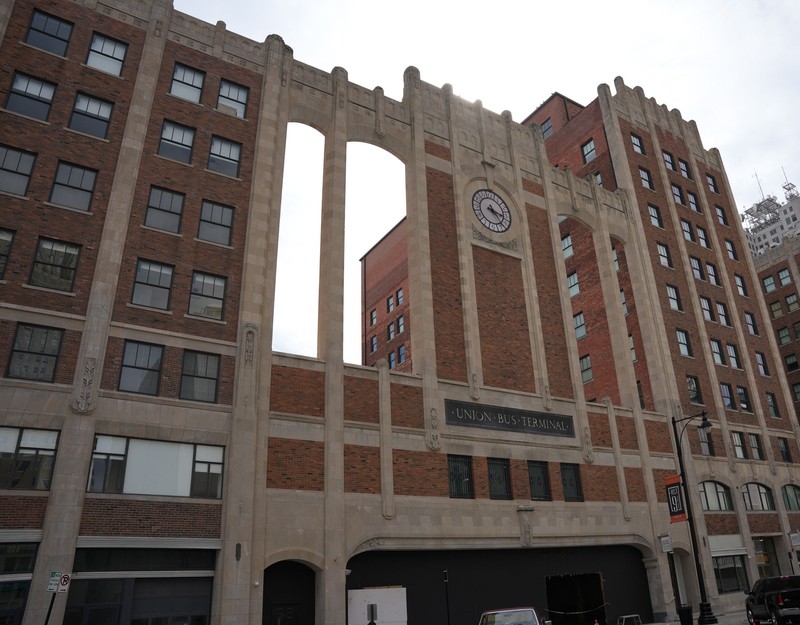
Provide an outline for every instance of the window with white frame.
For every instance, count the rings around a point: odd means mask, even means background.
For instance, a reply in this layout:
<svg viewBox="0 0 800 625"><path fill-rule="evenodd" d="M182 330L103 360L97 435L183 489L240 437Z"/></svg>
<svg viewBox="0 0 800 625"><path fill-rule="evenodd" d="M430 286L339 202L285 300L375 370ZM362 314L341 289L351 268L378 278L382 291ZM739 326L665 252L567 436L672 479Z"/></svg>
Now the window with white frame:
<svg viewBox="0 0 800 625"><path fill-rule="evenodd" d="M197 103L200 102L205 74L203 72L176 62L174 69L170 92L174 96Z"/></svg>
<svg viewBox="0 0 800 625"><path fill-rule="evenodd" d="M120 76L127 50L127 44L110 38L104 35L94 33L85 65L116 76Z"/></svg>
<svg viewBox="0 0 800 625"><path fill-rule="evenodd" d="M402 343L398 348L397 352L398 356L398 364L401 364L405 362L407 358L406 346Z"/></svg>
<svg viewBox="0 0 800 625"><path fill-rule="evenodd" d="M681 219L680 221L684 239L691 242L695 242L695 237L691 222Z"/></svg>
<svg viewBox="0 0 800 625"><path fill-rule="evenodd" d="M783 315L782 302L780 300L770 303L770 307L771 315L773 319L777 318Z"/></svg>
<svg viewBox="0 0 800 625"><path fill-rule="evenodd" d="M374 353L377 349L378 344L377 337L378 336L374 335L370 338L370 353Z"/></svg>
<svg viewBox="0 0 800 625"><path fill-rule="evenodd" d="M400 315L396 320L397 332L398 335L403 333L405 328L405 326L404 315Z"/></svg>
<svg viewBox="0 0 800 625"><path fill-rule="evenodd" d="M777 338L780 345L786 345L791 341L790 332L788 327L784 327L777 330Z"/></svg>

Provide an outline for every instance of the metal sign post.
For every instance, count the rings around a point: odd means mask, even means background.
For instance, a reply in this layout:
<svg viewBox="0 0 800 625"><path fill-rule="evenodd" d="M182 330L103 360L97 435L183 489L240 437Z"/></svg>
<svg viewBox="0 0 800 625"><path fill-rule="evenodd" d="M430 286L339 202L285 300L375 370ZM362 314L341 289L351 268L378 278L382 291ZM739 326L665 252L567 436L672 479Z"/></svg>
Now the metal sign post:
<svg viewBox="0 0 800 625"><path fill-rule="evenodd" d="M47 591L48 592L52 593L51 599L45 621L44 625L48 625L55 599L57 593L63 593L68 591L71 579L71 573L64 573L56 571L51 571L48 582Z"/></svg>

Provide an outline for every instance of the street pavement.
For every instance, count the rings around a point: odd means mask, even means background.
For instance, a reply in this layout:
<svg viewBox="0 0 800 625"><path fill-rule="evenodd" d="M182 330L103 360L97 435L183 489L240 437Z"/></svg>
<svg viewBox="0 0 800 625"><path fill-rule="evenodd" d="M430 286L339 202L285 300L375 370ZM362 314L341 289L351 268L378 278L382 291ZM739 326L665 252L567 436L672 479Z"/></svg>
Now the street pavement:
<svg viewBox="0 0 800 625"><path fill-rule="evenodd" d="M747 620L744 610L740 611L724 614L715 614L718 621L718 625L747 625ZM674 618L669 621L669 625L673 625L679 622L676 615L670 615ZM696 625L697 619L697 614L695 614L692 622ZM655 623L651 625L668 625L665 623Z"/></svg>

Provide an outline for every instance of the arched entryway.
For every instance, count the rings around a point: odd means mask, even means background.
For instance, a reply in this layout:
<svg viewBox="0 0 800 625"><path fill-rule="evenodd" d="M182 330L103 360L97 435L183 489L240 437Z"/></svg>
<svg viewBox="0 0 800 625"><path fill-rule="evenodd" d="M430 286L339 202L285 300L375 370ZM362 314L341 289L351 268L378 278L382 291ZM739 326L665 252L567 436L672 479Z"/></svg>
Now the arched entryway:
<svg viewBox="0 0 800 625"><path fill-rule="evenodd" d="M263 625L314 625L315 615L315 572L306 565L295 561L282 561L268 567L264 573L264 584Z"/></svg>

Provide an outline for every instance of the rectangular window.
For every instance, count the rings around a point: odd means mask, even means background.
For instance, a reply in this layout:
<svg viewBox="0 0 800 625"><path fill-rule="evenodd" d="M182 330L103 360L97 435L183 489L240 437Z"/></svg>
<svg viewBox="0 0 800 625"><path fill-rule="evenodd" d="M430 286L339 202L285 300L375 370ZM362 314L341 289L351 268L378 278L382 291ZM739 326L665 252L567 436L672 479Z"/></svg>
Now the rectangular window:
<svg viewBox="0 0 800 625"><path fill-rule="evenodd" d="M565 259L569 258L574 255L573 243L570 233L561 238L563 257Z"/></svg>
<svg viewBox="0 0 800 625"><path fill-rule="evenodd" d="M700 280L704 280L704 275L702 265L698 258L690 257L690 264L694 278Z"/></svg>
<svg viewBox="0 0 800 625"><path fill-rule="evenodd" d="M405 328L404 315L400 315L397 319L396 323L397 329L397 334L401 334L403 333Z"/></svg>
<svg viewBox="0 0 800 625"><path fill-rule="evenodd" d="M389 369L394 369L396 366L396 355L394 351L390 351L388 354L388 359Z"/></svg>
<svg viewBox="0 0 800 625"><path fill-rule="evenodd" d="M680 220L684 238L688 241L693 242L695 241L694 231L693 231L691 223L682 219Z"/></svg>
<svg viewBox="0 0 800 625"><path fill-rule="evenodd" d="M601 172L598 171L593 174L594 179L595 183L598 187L603 187L603 181Z"/></svg>
<svg viewBox="0 0 800 625"><path fill-rule="evenodd" d="M663 229L663 222L659 207L652 204L648 204L648 211L650 216L651 224L655 226Z"/></svg>
<svg viewBox="0 0 800 625"><path fill-rule="evenodd" d="M762 376L768 376L769 372L766 360L765 354L761 352L755 352L755 357L757 365L759 372Z"/></svg>
<svg viewBox="0 0 800 625"><path fill-rule="evenodd" d="M195 129L173 122L165 120L162 129L162 133L158 151L160 156L188 164L191 162Z"/></svg>
<svg viewBox="0 0 800 625"><path fill-rule="evenodd" d="M716 305L720 324L726 326L730 326L730 323L727 306L721 302L717 302Z"/></svg>
<svg viewBox="0 0 800 625"><path fill-rule="evenodd" d="M720 556L712 557L716 583L719 594L746 591L750 588L748 579L746 556L740 555L731 555L729 556Z"/></svg>
<svg viewBox="0 0 800 625"><path fill-rule="evenodd" d="M738 260L738 257L734 243L732 241L725 239L725 246L728 255L730 259L734 260Z"/></svg>
<svg viewBox="0 0 800 625"><path fill-rule="evenodd" d="M86 63L86 65L115 76L120 76L127 50L127 44L112 39L94 32Z"/></svg>
<svg viewBox="0 0 800 625"><path fill-rule="evenodd" d="M668 246L661 243L657 243L657 250L660 264L666 267L671 267L673 266L671 257Z"/></svg>
<svg viewBox="0 0 800 625"><path fill-rule="evenodd" d="M487 458L488 471L489 491L490 499L497 500L508 500L512 499L510 468L510 464L508 459L492 458Z"/></svg>
<svg viewBox="0 0 800 625"><path fill-rule="evenodd" d="M637 357L635 349L635 345L634 341L633 336L629 334L628 336L629 340L629 347L632 361L635 362L637 361Z"/></svg>
<svg viewBox="0 0 800 625"><path fill-rule="evenodd" d="M652 179L651 173L647 170L640 167L639 169L640 179L643 187L653 190L654 186Z"/></svg>
<svg viewBox="0 0 800 625"><path fill-rule="evenodd" d="M760 436L757 434L750 433L748 436L749 441L753 459L756 460L764 460L764 457L761 445Z"/></svg>
<svg viewBox="0 0 800 625"><path fill-rule="evenodd" d="M738 349L735 344L728 343L726 347L727 347L728 359L731 367L739 369L741 368L739 358Z"/></svg>
<svg viewBox="0 0 800 625"><path fill-rule="evenodd" d="M377 337L378 336L374 335L370 338L370 353L374 353L377 349Z"/></svg>
<svg viewBox="0 0 800 625"><path fill-rule="evenodd" d="M583 501L583 497L581 485L579 464L561 463L560 467L561 471L562 483L565 501L572 502Z"/></svg>
<svg viewBox="0 0 800 625"><path fill-rule="evenodd" d="M581 146L582 155L584 164L588 163L596 158L596 152L594 143L592 138L589 141Z"/></svg>
<svg viewBox="0 0 800 625"><path fill-rule="evenodd" d="M548 138L553 132L553 127L551 118L547 118L541 125L540 128L542 132L542 135L544 139Z"/></svg>
<svg viewBox="0 0 800 625"><path fill-rule="evenodd" d="M679 292L676 286L667 284L666 286L670 308L674 310L681 311L683 310Z"/></svg>
<svg viewBox="0 0 800 625"><path fill-rule="evenodd" d="M792 457L788 439L782 437L778 438L778 442L781 459L784 462L792 463Z"/></svg>
<svg viewBox="0 0 800 625"><path fill-rule="evenodd" d="M796 354L789 354L784 357L785 364L787 372L792 372L800 369L800 364L798 364L798 360Z"/></svg>
<svg viewBox="0 0 800 625"><path fill-rule="evenodd" d="M216 402L220 359L218 355L186 350L184 352L180 391L180 399L212 403Z"/></svg>
<svg viewBox="0 0 800 625"><path fill-rule="evenodd" d="M403 305L404 299L403 289L401 288L397 290L395 294L396 298L396 304L398 307L402 305Z"/></svg>
<svg viewBox="0 0 800 625"><path fill-rule="evenodd" d="M624 290L620 289L620 299L621 305L623 312L624 316L628 314L628 311L625 294Z"/></svg>
<svg viewBox="0 0 800 625"><path fill-rule="evenodd" d="M576 339L582 338L587 335L584 314L581 312L573 316L573 320L575 331Z"/></svg>
<svg viewBox="0 0 800 625"><path fill-rule="evenodd" d="M745 285L744 277L738 274L734 274L735 283L737 288L738 293L742 296L747 297L748 293L747 292L746 283Z"/></svg>
<svg viewBox="0 0 800 625"><path fill-rule="evenodd" d="M702 296L699 297L703 316L706 321L715 321L715 319L710 300Z"/></svg>
<svg viewBox="0 0 800 625"><path fill-rule="evenodd" d="M720 207L719 205L715 205L715 210L718 220L721 225L727 226L729 225L726 212L725 212L724 208Z"/></svg>
<svg viewBox="0 0 800 625"><path fill-rule="evenodd" d="M16 73L13 80L5 106L7 110L46 122L48 118L55 90L55 85L25 74Z"/></svg>
<svg viewBox="0 0 800 625"><path fill-rule="evenodd" d="M97 172L80 166L61 161L58 165L53 187L51 193L50 202L57 205L84 211L90 211Z"/></svg>
<svg viewBox="0 0 800 625"><path fill-rule="evenodd" d="M746 387L737 384L737 396L739 401L739 405L741 410L747 412L752 412L752 406L749 397L749 393Z"/></svg>
<svg viewBox="0 0 800 625"><path fill-rule="evenodd" d="M474 499L474 490L472 460L471 456L455 455L448 454L448 466L449 492L451 498L457 498Z"/></svg>
<svg viewBox="0 0 800 625"><path fill-rule="evenodd" d="M224 447L207 445L96 435L86 491L93 492L212 498L221 499L222 490L224 459Z"/></svg>
<svg viewBox="0 0 800 625"><path fill-rule="evenodd" d="M238 177L241 154L241 144L220 137L214 136L212 140L208 163L208 169L212 171L233 177Z"/></svg>
<svg viewBox="0 0 800 625"><path fill-rule="evenodd" d="M688 179L692 179L688 163L680 158L679 161L679 168L682 176Z"/></svg>
<svg viewBox="0 0 800 625"><path fill-rule="evenodd" d="M246 108L249 96L249 88L237 84L223 79L220 83L220 88L218 100L218 108L227 107L233 110L237 117L242 118L246 118Z"/></svg>
<svg viewBox="0 0 800 625"><path fill-rule="evenodd" d="M800 302L798 302L798 296L795 292L795 294L791 294L786 297L786 301L788 312L792 312L800 308Z"/></svg>
<svg viewBox="0 0 800 625"><path fill-rule="evenodd" d="M393 322L390 322L387 327L387 340L390 341L395 338L395 326Z"/></svg>
<svg viewBox="0 0 800 625"><path fill-rule="evenodd" d="M706 174L706 177L709 190L715 193L719 193L718 187L716 182L715 177L710 174Z"/></svg>
<svg viewBox="0 0 800 625"><path fill-rule="evenodd" d="M789 343L791 339L788 327L784 327L777 330L777 338L780 345L785 345Z"/></svg>
<svg viewBox="0 0 800 625"><path fill-rule="evenodd" d="M696 376L687 375L686 378L687 382L687 386L689 394L689 400L693 403L702 404L703 402L701 390L699 380Z"/></svg>
<svg viewBox="0 0 800 625"><path fill-rule="evenodd" d="M716 268L712 263L706 263L706 268L709 280L710 283L715 286L721 286L718 276Z"/></svg>
<svg viewBox="0 0 800 625"><path fill-rule="evenodd" d="M791 283L791 277L790 272L788 268L784 268L778 271L778 276L781 286L785 286Z"/></svg>
<svg viewBox="0 0 800 625"><path fill-rule="evenodd" d="M18 150L8 147L0 145L0 192L21 196L25 196L33 167L36 156L31 153Z"/></svg>
<svg viewBox="0 0 800 625"><path fill-rule="evenodd" d="M612 258L614 266L616 272L619 272L620 269L619 262L618 252L616 248L612 248Z"/></svg>
<svg viewBox="0 0 800 625"><path fill-rule="evenodd" d="M744 436L742 432L735 431L730 434L732 434L732 438L735 456L736 458L743 459L747 459L748 456L744 441Z"/></svg>
<svg viewBox="0 0 800 625"><path fill-rule="evenodd" d="M763 288L765 293L769 293L775 290L776 288L774 276L770 275L762 279Z"/></svg>
<svg viewBox="0 0 800 625"><path fill-rule="evenodd" d="M673 155L666 151L662 151L663 158L666 168L672 171L675 171L675 165Z"/></svg>
<svg viewBox="0 0 800 625"><path fill-rule="evenodd" d="M146 226L169 232L176 233L180 231L181 220L185 196L182 194L158 187L151 187L145 220Z"/></svg>
<svg viewBox="0 0 800 625"><path fill-rule="evenodd" d="M552 500L549 477L548 463L543 461L538 461L528 460L528 473L531 499L539 501L548 501Z"/></svg>
<svg viewBox="0 0 800 625"><path fill-rule="evenodd" d="M176 62L174 69L170 92L171 94L183 99L198 103L200 102L205 73Z"/></svg>
<svg viewBox="0 0 800 625"><path fill-rule="evenodd" d="M386 310L387 314L392 312L393 311L395 307L395 302L394 297L395 296L391 295L386 299Z"/></svg>
<svg viewBox="0 0 800 625"><path fill-rule="evenodd" d="M0 488L5 489L38 490L46 491L50 489L59 435L59 431L8 427L0 427ZM16 568L8 569L9 560L8 554L1 554L0 558L7 566L2 568L4 573L15 571L19 572Z"/></svg>
<svg viewBox="0 0 800 625"><path fill-rule="evenodd" d="M696 194L690 191L687 191L688 204L691 210L697 213L701 213L701 211Z"/></svg>
<svg viewBox="0 0 800 625"><path fill-rule="evenodd" d="M10 254L11 246L14 236L14 231L4 229L0 229L0 280L3 280L8 261Z"/></svg>
<svg viewBox="0 0 800 625"><path fill-rule="evenodd" d="M398 357L398 363L402 363L406 361L407 357L406 352L406 346L402 344L398 347L397 353Z"/></svg>
<svg viewBox="0 0 800 625"><path fill-rule="evenodd" d="M168 310L173 267L140 259L137 263L137 268L132 298L132 303L143 306L165 310Z"/></svg>
<svg viewBox="0 0 800 625"><path fill-rule="evenodd" d="M671 183L671 191L675 202L683 206L685 203L682 190L680 186Z"/></svg>
<svg viewBox="0 0 800 625"><path fill-rule="evenodd" d="M219 320L223 320L224 303L227 281L225 277L217 276L200 272L194 272L193 275L188 314L205 318Z"/></svg>
<svg viewBox="0 0 800 625"><path fill-rule="evenodd" d="M198 239L222 245L230 245L232 229L232 222L234 211L233 207L206 200L202 201L201 213L198 234Z"/></svg>
<svg viewBox="0 0 800 625"><path fill-rule="evenodd" d="M571 272L567 277L568 289L570 297L573 297L580 293L580 289L579 285L577 272Z"/></svg>
<svg viewBox="0 0 800 625"><path fill-rule="evenodd" d="M592 380L593 376L590 355L585 355L580 358L579 362L581 374L582 381L585 383Z"/></svg>
<svg viewBox="0 0 800 625"><path fill-rule="evenodd" d="M12 378L48 382L53 382L61 344L63 337L63 330L59 329L18 323L9 363L7 377Z"/></svg>
<svg viewBox="0 0 800 625"><path fill-rule="evenodd" d="M37 10L34 10L30 26L26 36L25 43L60 56L65 56L69 42L73 25L65 21Z"/></svg>
<svg viewBox="0 0 800 625"><path fill-rule="evenodd" d="M65 242L40 238L38 242L29 284L35 286L63 291L72 291L76 272L80 246Z"/></svg>
<svg viewBox="0 0 800 625"><path fill-rule="evenodd" d="M87 134L101 138L106 138L113 108L113 104L82 93L78 93L76 99L72 115L69 124L69 128Z"/></svg>
<svg viewBox="0 0 800 625"><path fill-rule="evenodd" d="M699 439L701 455L709 457L714 457L715 453L712 434L711 430L701 428L697 428Z"/></svg>
<svg viewBox="0 0 800 625"><path fill-rule="evenodd" d="M708 236L706 230L700 226L696 226L697 236L699 244L706 249L710 249L710 245L708 240Z"/></svg>
<svg viewBox="0 0 800 625"><path fill-rule="evenodd" d="M370 312L370 326L374 326L376 324L377 320L377 314L376 309L372 309Z"/></svg>
<svg viewBox="0 0 800 625"><path fill-rule="evenodd" d="M689 337L687 333L680 329L676 329L676 335L679 349L679 353L684 356L691 357L692 355L692 351Z"/></svg>
<svg viewBox="0 0 800 625"><path fill-rule="evenodd" d="M734 399L731 385L726 383L720 383L720 390L723 404L726 409L736 410L736 404Z"/></svg>
<svg viewBox="0 0 800 625"><path fill-rule="evenodd" d="M710 339L710 345L713 358L714 362L719 365L725 365L725 359L720 341L714 339Z"/></svg>
<svg viewBox="0 0 800 625"><path fill-rule="evenodd" d="M748 330L751 335L758 335L758 329L755 318L753 314L749 312L744 312L744 316Z"/></svg>
<svg viewBox="0 0 800 625"><path fill-rule="evenodd" d="M633 150L637 153L643 155L645 154L645 151L642 139L641 137L631 132L631 139Z"/></svg>
<svg viewBox="0 0 800 625"><path fill-rule="evenodd" d="M779 300L770 304L770 308L771 314L773 319L777 318L783 315L782 302Z"/></svg>
<svg viewBox="0 0 800 625"><path fill-rule="evenodd" d="M158 395L161 368L163 359L163 346L155 345L133 341L125 341L122 364L118 389L122 391L150 395Z"/></svg>
<svg viewBox="0 0 800 625"><path fill-rule="evenodd" d="M777 399L774 393L766 392L766 401L768 409L769 416L775 418L780 418L780 415L777 402Z"/></svg>

